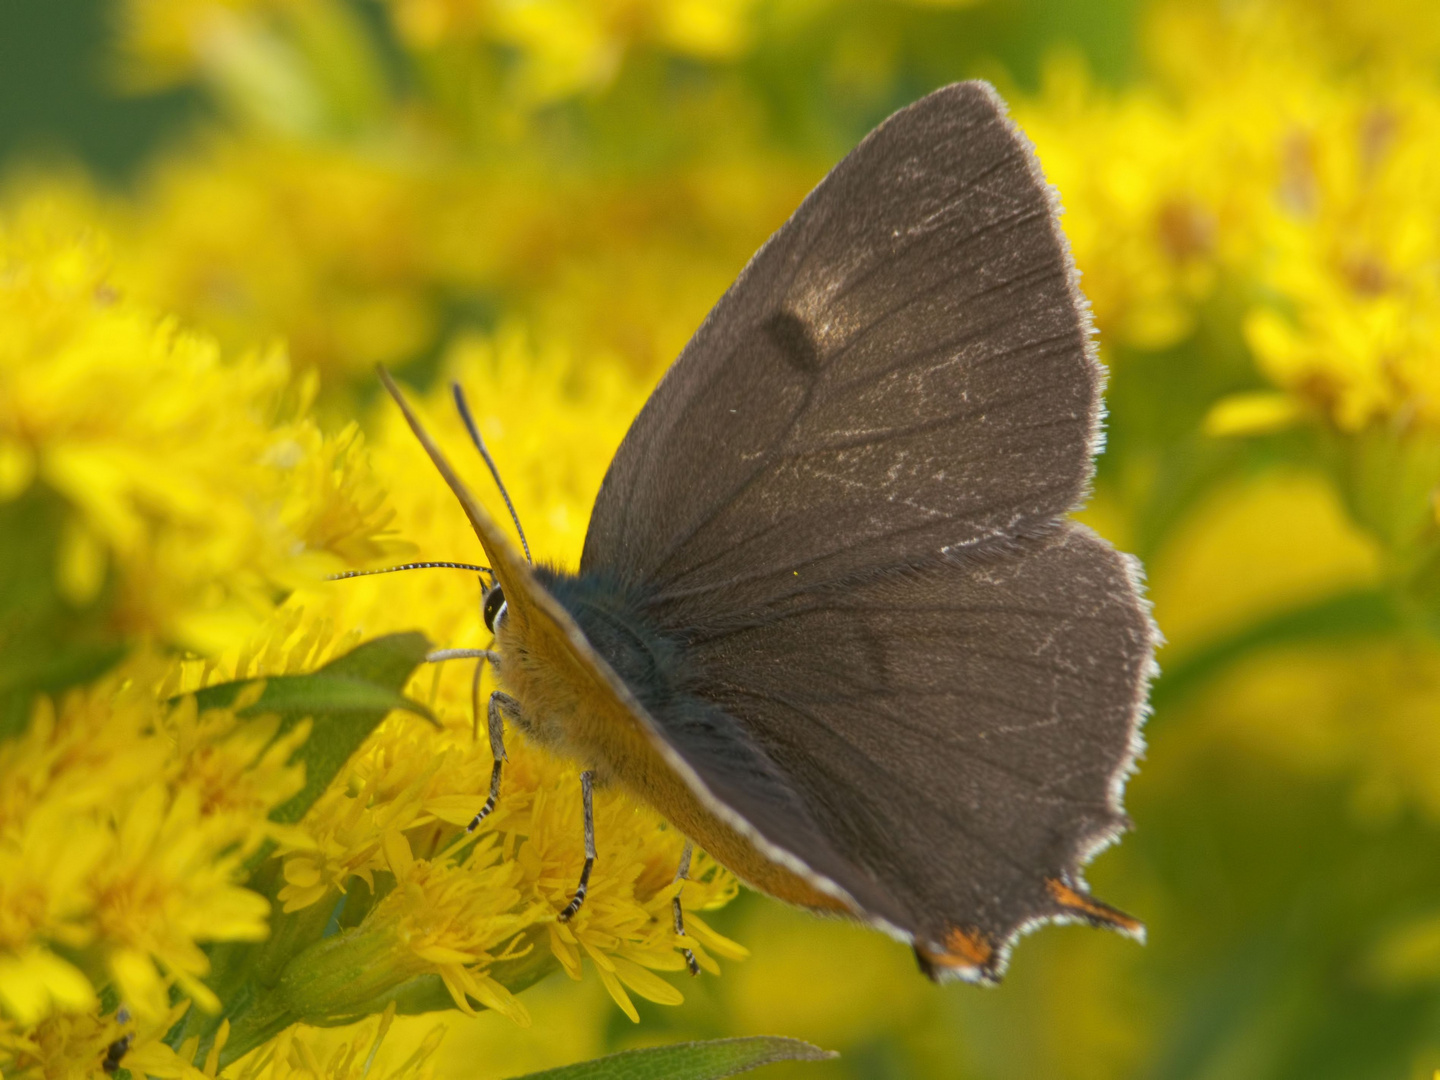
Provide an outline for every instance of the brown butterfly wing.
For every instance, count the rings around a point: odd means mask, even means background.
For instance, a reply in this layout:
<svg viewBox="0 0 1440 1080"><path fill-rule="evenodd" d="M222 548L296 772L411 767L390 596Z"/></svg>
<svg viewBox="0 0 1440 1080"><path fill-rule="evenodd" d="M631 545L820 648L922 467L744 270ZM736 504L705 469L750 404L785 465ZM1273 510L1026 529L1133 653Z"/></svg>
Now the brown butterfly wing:
<svg viewBox="0 0 1440 1080"><path fill-rule="evenodd" d="M778 602L748 626L694 634L689 653L701 675L696 691L734 716L803 795L810 811L854 868L836 881L859 894L860 883L881 882L901 914L885 913L942 966L985 979L999 974L1014 935L1030 920L1077 916L1138 933L1138 926L1087 897L1081 871L1091 854L1126 827L1119 796L1138 745L1136 727L1150 669L1153 634L1130 561L1080 526L1068 525L983 562L942 559L856 584L816 588ZM940 961L957 933L965 935L978 962ZM786 835L787 823L760 822L761 831L782 847L804 840Z"/></svg>
<svg viewBox="0 0 1440 1080"><path fill-rule="evenodd" d="M689 642L703 696L723 706L792 783L846 866L827 875L853 895L885 893L865 910L910 934L933 969L985 979L998 973L1013 935L1032 920L1077 916L1138 932L1138 925L1085 895L1079 869L1093 849L1122 826L1120 791L1135 753L1155 635L1133 574L1107 544L1062 522L1085 495L1098 442L1102 375L1056 207L1029 146L984 84L951 85L890 118L834 169L757 255L707 319L631 427L596 500L581 572L611 574L646 590L656 622ZM804 859L807 830L779 817L750 822L773 844ZM702 780L714 765L695 747L679 749Z"/></svg>
<svg viewBox="0 0 1440 1080"><path fill-rule="evenodd" d="M1034 156L988 85L967 82L942 89L885 121L830 173L749 264L672 366L626 436L596 500L581 571L603 569L659 590L658 613L676 625L716 620L809 585L931 556L938 551L1007 540L1046 528L1078 502L1086 489L1099 428L1101 377L1069 255Z"/></svg>

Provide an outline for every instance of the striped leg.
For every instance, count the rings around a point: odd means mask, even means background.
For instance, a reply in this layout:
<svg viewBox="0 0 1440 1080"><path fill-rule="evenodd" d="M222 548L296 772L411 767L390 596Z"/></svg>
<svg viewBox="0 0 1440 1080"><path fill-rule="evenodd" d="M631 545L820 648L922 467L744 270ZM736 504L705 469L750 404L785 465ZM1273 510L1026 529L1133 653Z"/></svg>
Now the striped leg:
<svg viewBox="0 0 1440 1080"><path fill-rule="evenodd" d="M569 904L561 911L558 917L560 922L567 922L578 912L586 897L590 877L596 857L594 832L593 797L593 773L587 770L581 773L585 854L585 860L577 889Z"/></svg>
<svg viewBox="0 0 1440 1080"><path fill-rule="evenodd" d="M687 840L683 850L676 876L676 881L687 881L692 854L693 844ZM684 919L679 889L672 901L674 931L679 936L685 936ZM682 952L692 976L698 976L701 971L692 949L684 948Z"/></svg>
<svg viewBox="0 0 1440 1080"><path fill-rule="evenodd" d="M520 706L517 700L499 691L494 691L490 697L488 707L488 730L493 762L488 800L467 827L466 832L473 832L494 810L498 800L503 764L507 759L504 747L504 721L502 713L509 713L513 718L519 716Z"/></svg>
<svg viewBox="0 0 1440 1080"><path fill-rule="evenodd" d="M477 659L472 682L472 722L474 734L478 739L480 683L486 661L498 672L500 665L500 654L494 650L457 648L434 650L425 657L427 663L437 663L458 659Z"/></svg>

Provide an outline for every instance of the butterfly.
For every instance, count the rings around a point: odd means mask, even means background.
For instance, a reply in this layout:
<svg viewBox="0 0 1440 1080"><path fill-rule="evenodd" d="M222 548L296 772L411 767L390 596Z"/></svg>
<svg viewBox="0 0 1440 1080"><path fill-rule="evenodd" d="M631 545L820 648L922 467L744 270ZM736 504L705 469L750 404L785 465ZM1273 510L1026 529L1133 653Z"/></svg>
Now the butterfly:
<svg viewBox="0 0 1440 1080"><path fill-rule="evenodd" d="M1054 196L1029 145L991 86L970 81L945 87L889 117L832 170L748 264L662 379L619 447L596 500L577 573L529 562L465 486L388 375L381 376L471 522L491 565L482 607L500 688L485 708L495 762L487 813L500 795L506 726L583 765L587 861L567 918L582 904L594 858L592 786L612 783L642 800L750 886L805 908L858 918L910 944L929 977L998 981L1018 935L1044 922L1083 921L1143 939L1141 923L1090 895L1082 875L1088 860L1129 826L1120 799L1137 757L1157 639L1136 563L1067 515L1085 500L1101 438L1103 369ZM480 450L495 471L457 387L456 400Z"/></svg>

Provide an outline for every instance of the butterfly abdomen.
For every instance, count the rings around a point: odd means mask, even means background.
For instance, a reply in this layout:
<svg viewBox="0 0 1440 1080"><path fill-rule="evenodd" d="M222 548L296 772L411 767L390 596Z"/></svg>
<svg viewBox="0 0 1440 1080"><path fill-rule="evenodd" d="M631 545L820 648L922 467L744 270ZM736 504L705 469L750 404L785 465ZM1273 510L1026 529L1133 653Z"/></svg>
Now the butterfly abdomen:
<svg viewBox="0 0 1440 1080"><path fill-rule="evenodd" d="M535 568L537 583L558 600L577 623L592 647L606 660L647 711L663 710L674 699L682 661L676 643L659 633L642 615L641 598L614 581L590 575L574 575L543 566ZM527 725L542 743L594 770L602 783L624 778L631 740L595 724L594 715L566 684L550 685L548 664L531 662L526 652L527 642L511 633L508 643L502 634L502 651L516 654L511 663L502 665L502 678L525 708Z"/></svg>
<svg viewBox="0 0 1440 1080"><path fill-rule="evenodd" d="M537 566L535 579L568 611L593 648L620 677L670 745L684 757L709 761L712 794L727 806L743 799L758 800L772 813L808 820L811 815L773 761L726 710L692 692L698 675L685 656L685 642L662 631L646 611L646 595L606 575L576 575ZM594 771L598 781L614 783L650 805L715 858L752 885L772 895L813 909L848 910L848 905L757 848L753 840L714 813L633 724L620 723L602 703L582 701L570 683L554 677L555 667L532 653L523 635L497 627L502 653L502 683L521 702L527 732L547 747Z"/></svg>
<svg viewBox="0 0 1440 1080"><path fill-rule="evenodd" d="M536 569L536 580L568 611L598 654L608 663L649 715L681 751L702 749L708 758L717 755L729 761L732 768L746 770L749 775L777 775L774 765L730 714L691 692L697 676L686 658L684 641L663 631L646 611L646 594L607 575L585 574L574 575L542 567ZM624 779L624 761L618 760L612 732L592 730L582 702L576 705L581 715L535 717L530 721L552 732L551 744L566 750L607 779ZM555 694L542 694L546 700L554 700Z"/></svg>

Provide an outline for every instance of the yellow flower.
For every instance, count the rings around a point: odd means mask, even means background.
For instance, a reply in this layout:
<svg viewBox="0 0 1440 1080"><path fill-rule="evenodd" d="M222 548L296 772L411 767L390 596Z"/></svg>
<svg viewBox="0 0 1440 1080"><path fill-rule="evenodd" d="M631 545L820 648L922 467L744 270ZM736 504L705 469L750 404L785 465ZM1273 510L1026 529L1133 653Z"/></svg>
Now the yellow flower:
<svg viewBox="0 0 1440 1080"><path fill-rule="evenodd" d="M156 966L169 973L185 993L211 1012L219 1008L219 1001L200 980L210 968L198 942L218 940L261 940L268 934L269 905L263 898L232 883L241 876L241 856L216 843L215 829L202 820L198 796L194 789L182 789L171 801L162 787L149 786L142 790L119 819L117 841L109 857L97 866L90 885L95 897L97 929L109 946L108 966L123 999L144 1016L164 1010L166 986Z"/></svg>
<svg viewBox="0 0 1440 1080"><path fill-rule="evenodd" d="M397 29L408 44L424 51L455 42L471 44L488 39L515 48L525 60L518 89L525 100L542 101L607 85L629 49L639 45L657 45L680 55L715 60L734 58L750 44L750 16L756 0L453 0L390 0ZM288 63L286 33L304 32L312 19L333 30L338 14L323 0L184 0L180 4L153 0L125 0L121 7L121 42L126 80L133 89L154 90L204 74L235 78L237 65L274 70ZM250 76L264 78L267 72L260 70Z"/></svg>
<svg viewBox="0 0 1440 1080"><path fill-rule="evenodd" d="M187 1011L189 1003L180 1003L149 1021L138 1021L124 1012L102 1016L94 1012L59 1014L47 1019L24 1034L0 1021L0 1074L11 1080L100 1080L108 1074L103 1065L110 1060L135 1074L186 1080L199 1080L205 1074L186 1064L162 1041L168 1031Z"/></svg>
<svg viewBox="0 0 1440 1080"><path fill-rule="evenodd" d="M1343 0L1246 0L1240 4L1213 0L1163 0L1150 10L1149 53L1166 75L1194 87L1215 87L1227 81L1238 67L1264 65L1273 68L1302 63L1310 69L1336 73L1364 70L1381 73L1397 69L1417 72L1440 57L1440 29L1426 0L1380 0L1360 5Z"/></svg>
<svg viewBox="0 0 1440 1080"><path fill-rule="evenodd" d="M409 942L410 959L375 960L392 967L376 981L394 984L423 970L443 975L457 1004L470 999L519 1015L484 979L484 970L504 951L544 950L576 978L587 955L622 1008L635 1016L626 988L654 1001L677 1002L681 993L650 971L682 971L687 945L708 969L719 972L709 952L737 958L744 952L697 920L691 937L683 942L674 934L671 907L683 838L619 792L601 790L595 797L598 856L585 905L569 925L555 921L579 879L583 853L579 772L510 734L499 806L465 847L463 828L485 802L492 762L487 740L475 730L470 664L449 663L418 675L410 692L437 712L443 731L401 713L387 718L301 822L316 846L286 855L279 900L290 913L346 898L346 922L355 926L355 947L382 934ZM456 349L450 362L469 394L538 555L573 563L578 558L591 502L611 455L641 398L641 388L612 363L594 359L582 366L553 351L536 357L518 331L494 341L473 340ZM358 626L367 636L417 626L446 647L481 646L486 641L474 579L455 571L416 572L327 584L298 591L286 607L299 620L294 626ZM476 543L462 515L402 423L386 408L373 452L377 471L391 482L398 530L424 557L463 560L474 556ZM682 895L687 908L717 907L734 897L736 882L700 853ZM457 446L465 437L442 384L428 403L436 432ZM326 994L372 995L373 986L307 991L314 1017L337 1006ZM467 466L479 491L491 490L470 459ZM484 702L492 683L487 670L479 699Z"/></svg>
<svg viewBox="0 0 1440 1080"><path fill-rule="evenodd" d="M694 161L598 191L548 160L544 146L528 140L508 148L503 168L488 161L456 131L426 158L405 157L405 142L383 127L364 153L249 134L209 143L169 156L155 171L126 220L122 270L137 296L215 335L226 349L282 336L297 363L316 366L328 391L343 391L347 378L367 379L375 362L399 366L439 345L448 297L455 317L503 303L561 346L614 353L648 376L670 362L751 252L784 217L820 174L820 167L745 152L761 135L743 126L728 143Z"/></svg>
<svg viewBox="0 0 1440 1080"><path fill-rule="evenodd" d="M239 1080L332 1080L363 1080L370 1075L377 1062L384 1062L385 1052L382 1048L396 1015L392 1004L375 1020L348 1030L345 1038L333 1039L329 1030L292 1027L238 1063L232 1074ZM447 1031L446 1026L437 1024L431 1027L405 1060L396 1066L374 1072L390 1080L429 1080L436 1068L432 1059Z"/></svg>
<svg viewBox="0 0 1440 1080"><path fill-rule="evenodd" d="M1271 254L1263 274L1275 301L1255 309L1246 321L1246 334L1263 371L1278 385L1321 407L1341 430L1356 431L1376 421L1397 416L1429 426L1440 422L1440 165L1440 86L1428 78L1374 93L1353 85L1327 95L1313 117L1297 125L1293 137L1303 149L1294 168L1307 198L1278 206L1271 229Z"/></svg>
<svg viewBox="0 0 1440 1080"><path fill-rule="evenodd" d="M691 915L684 942L674 936L670 903L681 885L673 881L684 840L626 797L617 796L595 799L597 858L586 903L569 923L547 922L548 946L570 978L581 978L583 958L589 958L610 995L633 1022L640 1018L626 990L659 1004L678 1004L684 997L676 987L652 974L652 970L679 972L685 968L680 948L689 947L703 967L714 975L720 972L704 946L737 960L748 954ZM566 903L580 871L583 853L573 841L581 825L580 807L574 793L579 784L573 773L536 792L530 836L516 851L516 859L554 912ZM735 880L701 853L692 861L691 878L681 894L686 909L724 905L736 894Z"/></svg>
<svg viewBox="0 0 1440 1080"><path fill-rule="evenodd" d="M491 764L488 751L466 733L449 745L438 740L432 727L393 717L375 734L370 745L348 766L345 780L332 786L307 816L304 826L315 841L315 849L288 856L284 869L285 884L278 896L286 911L296 911L347 890L347 880L356 876L372 887L374 872L388 867L383 842L389 831L444 824L466 825L484 804Z"/></svg>
<svg viewBox="0 0 1440 1080"><path fill-rule="evenodd" d="M42 201L20 205L0 231L0 435L0 457L9 461L6 497L39 482L61 495L73 510L57 558L57 579L66 598L79 605L95 598L109 574L117 578L112 623L133 639L157 638L209 653L254 632L274 606L276 593L353 559L374 559L391 550L383 501L368 476L355 430L324 438L307 415L314 382L292 383L288 362L278 348L226 361L215 344L129 300L110 279L104 240L81 224L57 223Z"/></svg>
<svg viewBox="0 0 1440 1080"><path fill-rule="evenodd" d="M239 26L281 6L277 0L128 0L119 6L118 19L125 81L134 89L156 90L190 79L213 51L223 48L226 39L240 32Z"/></svg>
<svg viewBox="0 0 1440 1080"><path fill-rule="evenodd" d="M97 1004L93 989L84 975L72 965L44 947L31 945L23 947L17 952L0 953L0 1003L8 1013L23 1024L32 1024L53 1012L88 1010ZM14 866L6 868L15 872Z"/></svg>
<svg viewBox="0 0 1440 1080"><path fill-rule="evenodd" d="M534 101L551 100L583 90L603 87L615 77L628 49L647 40L684 55L717 59L733 57L747 45L747 17L754 0L542 0L536 3L501 2L493 5L493 37L517 48L525 58L520 84L522 97Z"/></svg>
<svg viewBox="0 0 1440 1080"><path fill-rule="evenodd" d="M1168 348L1193 332L1198 307L1214 293L1224 273L1245 263L1256 247L1255 220L1266 200L1266 160L1271 148L1269 118L1248 89L1177 102L1149 86L1109 94L1094 85L1079 58L1058 53L1047 66L1044 90L1039 100L1017 103L1016 117L1035 144L1049 180L1061 194L1065 210L1064 224L1104 341L1114 340L1143 349Z"/></svg>
<svg viewBox="0 0 1440 1080"><path fill-rule="evenodd" d="M414 860L404 835L393 830L385 835L384 849L396 887L362 924L362 929L385 927L395 936L398 945L437 970L459 1009L471 1013L470 997L523 1025L529 1022L528 1011L504 988L487 975L483 967L506 954L495 955L504 941L517 942L518 932L531 921L531 912L517 909L521 899L517 886L520 876L514 863L502 862L498 843L478 842L461 862Z"/></svg>
<svg viewBox="0 0 1440 1080"><path fill-rule="evenodd" d="M303 835L271 824L266 816L304 782L299 769L285 764L302 734L270 742L276 728L271 720L240 722L229 709L196 715L193 699L169 708L155 693L154 664L131 663L126 674L66 695L58 708L42 698L25 734L0 746L0 1008L28 1025L59 1009L92 1008L94 989L112 981L123 1002L147 1020L166 1013L170 980L210 1010L219 1003L200 981L209 969L199 942L256 940L266 935L269 904L241 886L244 859L267 838L303 844Z"/></svg>
<svg viewBox="0 0 1440 1080"><path fill-rule="evenodd" d="M270 822L266 815L304 787L304 767L287 763L311 732L309 721L302 721L278 739L279 719L271 715L240 721L233 709L198 712L194 697L184 697L162 719L162 732L173 744L165 770L171 786L195 791L200 816L233 825L234 835L241 837L241 854L249 855L268 839L287 845L309 846L312 840L300 831ZM234 708L243 708L248 700L242 696Z"/></svg>
<svg viewBox="0 0 1440 1080"><path fill-rule="evenodd" d="M434 343L439 315L426 261L427 183L396 155L361 154L287 140L254 136L215 140L165 160L150 180L130 229L135 241L127 250L127 270L140 296L216 334L228 348L282 336L296 359L332 377L370 371L375 363L399 364Z"/></svg>
<svg viewBox="0 0 1440 1080"><path fill-rule="evenodd" d="M1246 5L1166 4L1153 21L1153 54L1182 106L1158 140L1177 146L1192 141L1186 157L1199 177L1221 164L1233 190L1247 192L1242 257L1225 262L1260 296L1244 320L1244 334L1263 374L1300 404L1309 404L1347 433L1394 416L1432 425L1440 414L1440 325L1434 315L1440 288L1440 205L1436 196L1439 175L1440 89L1432 66L1414 61L1436 56L1437 39L1425 29L1435 23L1403 0L1373 5L1257 0ZM1260 429L1274 424L1286 410L1275 403L1256 413L1253 399L1223 403L1211 426ZM1092 295L1104 296L1110 275L1102 271ZM1249 148L1239 156L1224 154L1227 143Z"/></svg>

